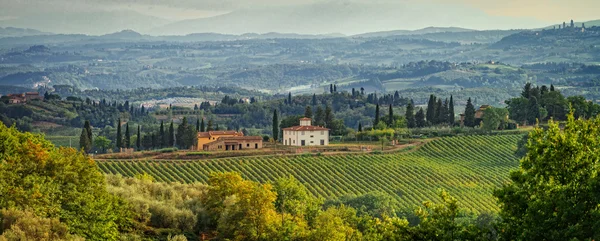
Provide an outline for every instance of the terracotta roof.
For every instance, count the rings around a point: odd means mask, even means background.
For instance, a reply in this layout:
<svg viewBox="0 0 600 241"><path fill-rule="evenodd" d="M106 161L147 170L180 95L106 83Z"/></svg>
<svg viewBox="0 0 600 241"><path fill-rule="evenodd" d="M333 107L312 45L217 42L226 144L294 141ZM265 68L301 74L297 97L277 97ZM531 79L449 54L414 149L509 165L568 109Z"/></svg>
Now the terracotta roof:
<svg viewBox="0 0 600 241"><path fill-rule="evenodd" d="M242 132L232 131L210 131L206 132L198 132L198 137L206 137L224 135L228 135L243 136L243 134Z"/></svg>
<svg viewBox="0 0 600 241"><path fill-rule="evenodd" d="M262 140L262 137L258 136L233 136L231 137L219 137L218 140L223 140L227 141L234 140Z"/></svg>
<svg viewBox="0 0 600 241"><path fill-rule="evenodd" d="M311 120L311 118L304 117L299 119L302 121Z"/></svg>
<svg viewBox="0 0 600 241"><path fill-rule="evenodd" d="M281 130L298 131L317 131L326 130L330 130L330 129L318 126L294 126L292 127L284 128Z"/></svg>

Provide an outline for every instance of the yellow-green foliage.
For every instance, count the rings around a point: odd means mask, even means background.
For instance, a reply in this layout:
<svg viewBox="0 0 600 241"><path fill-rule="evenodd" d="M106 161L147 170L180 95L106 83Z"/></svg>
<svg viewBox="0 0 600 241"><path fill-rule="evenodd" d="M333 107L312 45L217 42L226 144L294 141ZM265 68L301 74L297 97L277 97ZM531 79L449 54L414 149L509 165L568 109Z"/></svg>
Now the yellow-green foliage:
<svg viewBox="0 0 600 241"><path fill-rule="evenodd" d="M119 232L128 228L128 214L120 200L106 191L104 177L93 160L84 154L69 148L56 148L42 137L28 133L22 133L13 128L9 128L0 123L0 207L31 211L35 215L42 218L57 218L67 225L70 232L91 240L114 240L119 236Z"/></svg>
<svg viewBox="0 0 600 241"><path fill-rule="evenodd" d="M55 218L42 218L35 216L32 212L13 209L5 209L0 211L0 241L17 241L26 240L49 241L70 241L85 240L82 238L75 236L69 234L67 226Z"/></svg>
<svg viewBox="0 0 600 241"><path fill-rule="evenodd" d="M197 181L206 183L211 172L237 171L245 178L263 183L275 181L279 178L293 176L309 189L313 195L327 199L334 199L346 195L361 195L375 191L386 193L398 201L400 209L411 210L425 200L440 200L436 189L443 188L456 197L461 206L474 211L494 211L498 209L496 202L491 192L507 181L509 171L518 167L518 160L513 154L517 147L516 144L522 135L504 135L500 136L465 136L444 138L430 142L416 151L378 155L364 154L340 155L248 157L194 161L103 161L99 165L104 172L129 176L146 172L160 182L174 181L191 183Z"/></svg>

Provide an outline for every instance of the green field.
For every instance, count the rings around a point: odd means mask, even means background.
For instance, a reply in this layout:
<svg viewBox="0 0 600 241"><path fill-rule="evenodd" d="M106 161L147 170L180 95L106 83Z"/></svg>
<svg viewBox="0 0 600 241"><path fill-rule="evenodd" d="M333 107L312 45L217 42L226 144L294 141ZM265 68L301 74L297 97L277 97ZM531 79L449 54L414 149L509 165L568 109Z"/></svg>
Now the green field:
<svg viewBox="0 0 600 241"><path fill-rule="evenodd" d="M494 211L498 209L495 200L491 195L492 191L508 180L509 171L518 167L518 160L513 154L521 135L502 135L500 136L468 136L443 138L429 142L417 150L388 154L367 154L308 156L285 156L251 157L195 161L158 161L154 160L104 161L98 163L103 172L128 176L132 176L138 173L148 173L158 181L205 182L211 172L235 171L242 173L243 177L254 181L267 182L292 175L306 185L314 195L324 198L335 198L350 194L358 195L373 191L382 191L391 195L399 201L400 208L407 208L411 209L427 200L437 200L438 189L443 188L458 199L462 207L474 212L487 211Z"/></svg>

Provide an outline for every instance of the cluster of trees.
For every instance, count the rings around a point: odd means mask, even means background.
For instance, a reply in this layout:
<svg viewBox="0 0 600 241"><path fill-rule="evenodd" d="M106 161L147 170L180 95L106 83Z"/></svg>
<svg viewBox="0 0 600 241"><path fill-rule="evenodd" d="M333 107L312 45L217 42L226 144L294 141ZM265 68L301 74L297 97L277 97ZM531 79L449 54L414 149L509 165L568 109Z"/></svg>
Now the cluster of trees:
<svg viewBox="0 0 600 241"><path fill-rule="evenodd" d="M443 102L441 98L438 98L434 95L430 95L430 98L427 104L426 121L432 125L437 125L444 124L453 126L455 122L454 103L452 95L448 101L447 97Z"/></svg>
<svg viewBox="0 0 600 241"><path fill-rule="evenodd" d="M511 119L521 123L530 124L534 124L539 121L552 119L557 120L566 120L570 108L574 109L574 114L575 118L589 118L600 114L600 106L592 102L588 102L583 96L571 96L566 98L552 85L548 88L546 85L534 87L532 84L528 83L523 87L520 97L510 99L506 101L507 106L509 113Z"/></svg>

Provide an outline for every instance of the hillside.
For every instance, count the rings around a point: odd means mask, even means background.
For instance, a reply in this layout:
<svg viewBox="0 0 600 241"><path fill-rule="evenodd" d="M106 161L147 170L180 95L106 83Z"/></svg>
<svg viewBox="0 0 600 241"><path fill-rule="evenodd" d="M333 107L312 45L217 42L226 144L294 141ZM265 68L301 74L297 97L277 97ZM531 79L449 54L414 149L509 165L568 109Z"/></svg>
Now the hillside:
<svg viewBox="0 0 600 241"><path fill-rule="evenodd" d="M510 169L518 168L518 161L514 155L520 135L505 135L503 136L470 136L445 138L430 142L417 150L390 154L337 155L315 156L280 156L236 158L201 161L146 161L142 160L122 161L100 161L99 166L105 173L132 176L141 173L147 173L159 181L206 182L209 174L213 172L235 171L242 173L243 177L254 181L269 182L281 177L293 176L302 182L316 196L328 199L333 199L348 195L359 195L374 191L382 191L389 194L399 201L401 209L411 209L425 200L436 200L438 188L443 188L459 199L461 205L475 211L485 211L498 210L491 192L507 180Z"/></svg>

